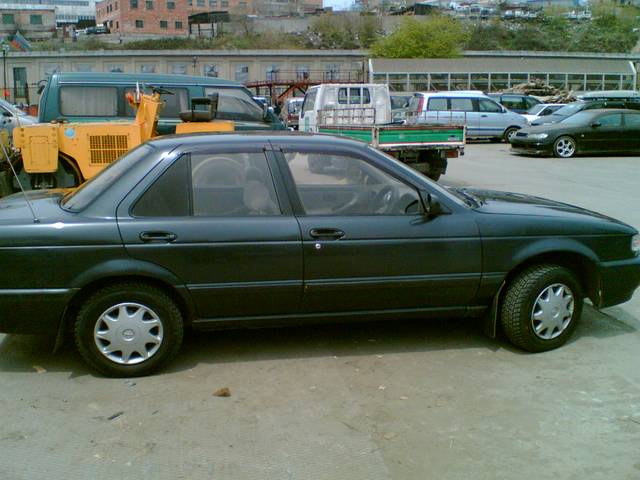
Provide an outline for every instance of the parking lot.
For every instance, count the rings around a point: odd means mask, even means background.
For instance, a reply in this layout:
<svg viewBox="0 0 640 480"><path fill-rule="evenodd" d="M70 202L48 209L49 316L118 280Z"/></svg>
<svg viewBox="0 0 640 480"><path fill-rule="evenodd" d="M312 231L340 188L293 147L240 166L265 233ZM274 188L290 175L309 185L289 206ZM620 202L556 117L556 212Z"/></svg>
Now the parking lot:
<svg viewBox="0 0 640 480"><path fill-rule="evenodd" d="M628 303L599 312L588 306L571 341L559 350L533 355L516 350L503 339L487 339L476 322L467 319L376 323L188 334L181 352L169 368L152 377L127 380L102 378L89 371L70 343L55 355L50 353L55 339L0 334L0 476L1 480L138 478L143 479L536 479L640 479L640 295ZM533 194L583 206L640 226L640 157L554 159L512 156L506 144L468 144L465 157L451 160L443 185L468 185ZM231 396L213 395L226 386Z"/></svg>

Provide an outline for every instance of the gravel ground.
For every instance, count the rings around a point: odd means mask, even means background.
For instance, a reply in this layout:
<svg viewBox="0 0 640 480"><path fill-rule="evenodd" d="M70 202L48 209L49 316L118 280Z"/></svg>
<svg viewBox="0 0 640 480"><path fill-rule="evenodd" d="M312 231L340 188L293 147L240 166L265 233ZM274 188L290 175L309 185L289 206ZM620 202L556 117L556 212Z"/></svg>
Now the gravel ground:
<svg viewBox="0 0 640 480"><path fill-rule="evenodd" d="M534 355L519 352L503 340L487 340L476 323L467 319L325 326L187 335L182 352L170 368L153 377L128 380L102 378L88 371L70 344L56 355L51 354L52 339L0 334L0 480L77 479L384 479L640 479L640 305L637 294L629 303L598 312L588 306L572 340L560 350ZM443 184L470 185L536 194L584 206L640 226L640 158L582 158L563 160L512 156L503 144L470 144L465 157L452 160ZM232 396L219 398L213 392L227 386Z"/></svg>

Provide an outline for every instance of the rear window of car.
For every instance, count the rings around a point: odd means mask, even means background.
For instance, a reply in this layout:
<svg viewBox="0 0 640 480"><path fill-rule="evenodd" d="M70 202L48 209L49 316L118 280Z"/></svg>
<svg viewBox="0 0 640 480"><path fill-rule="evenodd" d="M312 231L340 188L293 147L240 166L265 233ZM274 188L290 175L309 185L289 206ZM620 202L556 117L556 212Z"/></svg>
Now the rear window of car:
<svg viewBox="0 0 640 480"><path fill-rule="evenodd" d="M118 116L118 91L117 87L86 86L64 86L60 88L60 113L65 116L111 117Z"/></svg>

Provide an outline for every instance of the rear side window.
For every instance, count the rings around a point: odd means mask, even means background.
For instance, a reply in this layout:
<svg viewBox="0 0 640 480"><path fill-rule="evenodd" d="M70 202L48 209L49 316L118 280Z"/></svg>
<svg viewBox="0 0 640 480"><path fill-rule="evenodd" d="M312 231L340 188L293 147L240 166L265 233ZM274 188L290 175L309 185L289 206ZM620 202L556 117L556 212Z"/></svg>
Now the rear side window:
<svg viewBox="0 0 640 480"><path fill-rule="evenodd" d="M625 114L625 120L626 126L633 127L640 127L640 114Z"/></svg>
<svg viewBox="0 0 640 480"><path fill-rule="evenodd" d="M219 93L218 104L218 112L216 118L220 119L246 121L250 121L263 122L264 112L262 107L255 102L249 92L240 88L218 88L206 87L204 95L209 96L215 93Z"/></svg>
<svg viewBox="0 0 640 480"><path fill-rule="evenodd" d="M430 98L428 104L428 110L433 111L444 111L448 110L448 103L446 98Z"/></svg>
<svg viewBox="0 0 640 480"><path fill-rule="evenodd" d="M347 104L356 105L367 104L371 103L370 93L368 88L362 88L356 87L346 88L347 87L338 89L338 104Z"/></svg>
<svg viewBox="0 0 640 480"><path fill-rule="evenodd" d="M452 111L461 111L470 112L474 111L473 100L468 98L451 98L450 101Z"/></svg>
<svg viewBox="0 0 640 480"><path fill-rule="evenodd" d="M264 153L222 153L214 154L200 153L183 156L164 172L136 203L132 211L134 216L145 217L208 216L206 217L280 215L281 211L277 199L272 177Z"/></svg>
<svg viewBox="0 0 640 480"><path fill-rule="evenodd" d="M118 89L114 87L69 86L64 86L59 89L60 95L60 113L65 116L114 117L118 115Z"/></svg>
<svg viewBox="0 0 640 480"><path fill-rule="evenodd" d="M501 113L502 111L502 107L493 101L486 99L481 99L478 101L479 105L479 111L482 112L486 112Z"/></svg>
<svg viewBox="0 0 640 480"><path fill-rule="evenodd" d="M612 114L610 115L606 115L599 118L598 121L602 126L611 127L620 127L622 124L622 114Z"/></svg>

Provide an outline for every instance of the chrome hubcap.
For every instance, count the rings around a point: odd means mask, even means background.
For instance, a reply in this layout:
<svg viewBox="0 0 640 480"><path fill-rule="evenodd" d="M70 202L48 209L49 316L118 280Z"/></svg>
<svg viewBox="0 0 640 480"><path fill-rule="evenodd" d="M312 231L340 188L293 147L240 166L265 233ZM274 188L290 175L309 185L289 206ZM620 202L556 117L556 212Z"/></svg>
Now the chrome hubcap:
<svg viewBox="0 0 640 480"><path fill-rule="evenodd" d="M144 305L133 303L122 303L109 308L101 315L96 323L94 330L94 341L99 351L107 358L116 363L124 365L131 365L143 362L153 356L161 346L163 338L163 330L162 323L156 313Z"/></svg>
<svg viewBox="0 0 640 480"><path fill-rule="evenodd" d="M572 319L574 310L574 298L570 289L564 284L556 283L545 288L538 296L534 303L531 316L533 329L536 335L541 339L548 340L558 337L569 325Z"/></svg>
<svg viewBox="0 0 640 480"><path fill-rule="evenodd" d="M570 157L575 151L575 145L573 141L569 139L560 139L556 144L556 151L559 156L564 157Z"/></svg>
<svg viewBox="0 0 640 480"><path fill-rule="evenodd" d="M507 140L510 141L514 138L517 132L518 131L514 129L514 130L509 131L507 134Z"/></svg>

